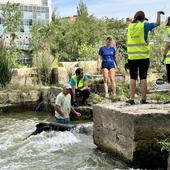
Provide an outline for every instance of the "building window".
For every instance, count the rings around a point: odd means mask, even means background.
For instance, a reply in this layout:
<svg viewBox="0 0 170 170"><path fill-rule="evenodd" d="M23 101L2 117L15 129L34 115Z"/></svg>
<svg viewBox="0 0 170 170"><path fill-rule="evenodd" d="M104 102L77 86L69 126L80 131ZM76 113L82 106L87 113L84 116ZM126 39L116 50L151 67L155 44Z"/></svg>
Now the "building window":
<svg viewBox="0 0 170 170"><path fill-rule="evenodd" d="M44 6L48 6L48 0L42 0L42 5Z"/></svg>
<svg viewBox="0 0 170 170"><path fill-rule="evenodd" d="M32 26L33 24L33 20L31 19L29 19L29 25Z"/></svg>

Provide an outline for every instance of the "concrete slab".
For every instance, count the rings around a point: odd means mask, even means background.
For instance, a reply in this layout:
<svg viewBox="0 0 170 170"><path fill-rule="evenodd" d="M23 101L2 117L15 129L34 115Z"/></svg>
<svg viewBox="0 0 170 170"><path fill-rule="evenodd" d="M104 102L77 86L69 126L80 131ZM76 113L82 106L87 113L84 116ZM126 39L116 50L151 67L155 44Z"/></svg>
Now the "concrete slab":
<svg viewBox="0 0 170 170"><path fill-rule="evenodd" d="M155 152L154 148L150 148L151 144L158 143L157 140L162 139L169 138L170 134L170 104L147 104L143 105L139 104L129 106L124 103L120 102L116 103L112 103L107 101L96 105L93 108L94 133L94 143L100 148L104 149L121 157L128 162L134 162L134 160L141 161L135 158L138 149L138 153L142 153L140 146L148 150L149 154L152 153L151 149ZM161 154L161 146L158 146L154 145L160 151L156 154ZM167 159L167 156L163 155L164 158L160 158L159 162L164 161L163 159ZM159 166L156 163L157 161L155 157L155 166ZM143 143L148 146L149 147L144 147ZM149 159L153 158L147 158L149 163ZM140 144L142 140L142 145Z"/></svg>

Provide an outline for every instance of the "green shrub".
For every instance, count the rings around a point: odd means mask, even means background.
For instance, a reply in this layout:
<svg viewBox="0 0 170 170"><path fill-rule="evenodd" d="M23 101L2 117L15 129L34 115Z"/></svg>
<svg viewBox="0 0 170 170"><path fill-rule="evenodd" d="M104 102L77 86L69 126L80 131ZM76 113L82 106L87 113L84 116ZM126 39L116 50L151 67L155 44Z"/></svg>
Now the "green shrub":
<svg viewBox="0 0 170 170"><path fill-rule="evenodd" d="M118 83L117 86L117 90L116 88L117 94L117 96L123 96L128 97L129 95L129 91L128 84Z"/></svg>
<svg viewBox="0 0 170 170"><path fill-rule="evenodd" d="M13 47L7 48L6 49L1 41L0 43L0 74L1 72L0 79L0 85L1 87L5 87L10 81L12 77L12 69L15 63L16 56L16 52L17 53Z"/></svg>
<svg viewBox="0 0 170 170"><path fill-rule="evenodd" d="M149 96L150 101L151 100L162 101L165 101L170 100L170 96L168 94L161 92L156 92L152 94Z"/></svg>

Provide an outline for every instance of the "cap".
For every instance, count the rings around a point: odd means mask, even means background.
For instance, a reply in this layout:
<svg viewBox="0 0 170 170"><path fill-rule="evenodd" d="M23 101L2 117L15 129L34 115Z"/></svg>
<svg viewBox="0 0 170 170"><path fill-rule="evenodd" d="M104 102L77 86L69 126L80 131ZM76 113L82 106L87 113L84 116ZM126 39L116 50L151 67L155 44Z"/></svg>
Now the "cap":
<svg viewBox="0 0 170 170"><path fill-rule="evenodd" d="M145 17L145 13L142 11L137 11L135 15L134 14L134 19L140 19L138 20L142 19L141 20L143 19L147 21L149 20Z"/></svg>
<svg viewBox="0 0 170 170"><path fill-rule="evenodd" d="M66 89L72 89L71 85L69 84L64 84L63 88Z"/></svg>

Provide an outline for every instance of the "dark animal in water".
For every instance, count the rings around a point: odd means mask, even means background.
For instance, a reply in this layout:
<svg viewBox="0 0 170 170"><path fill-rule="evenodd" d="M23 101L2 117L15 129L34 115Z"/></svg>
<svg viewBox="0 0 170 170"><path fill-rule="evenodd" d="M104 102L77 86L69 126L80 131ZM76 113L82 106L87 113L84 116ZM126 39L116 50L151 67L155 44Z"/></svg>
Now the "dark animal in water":
<svg viewBox="0 0 170 170"><path fill-rule="evenodd" d="M73 125L67 125L56 123L46 123L42 122L36 125L36 130L27 137L26 138L26 139L33 135L36 135L44 131L53 131L51 130L56 131L69 131L77 126Z"/></svg>

